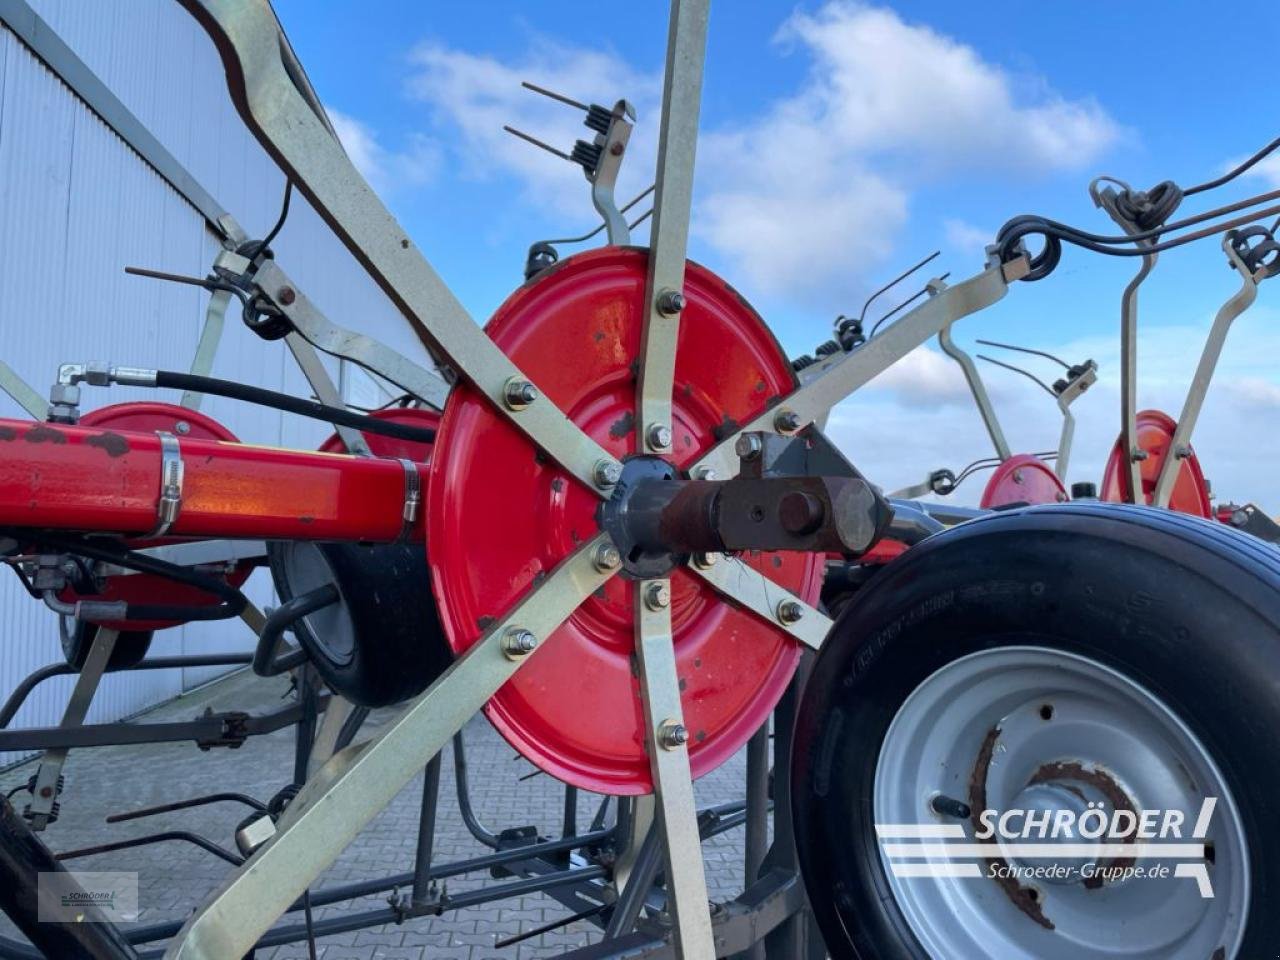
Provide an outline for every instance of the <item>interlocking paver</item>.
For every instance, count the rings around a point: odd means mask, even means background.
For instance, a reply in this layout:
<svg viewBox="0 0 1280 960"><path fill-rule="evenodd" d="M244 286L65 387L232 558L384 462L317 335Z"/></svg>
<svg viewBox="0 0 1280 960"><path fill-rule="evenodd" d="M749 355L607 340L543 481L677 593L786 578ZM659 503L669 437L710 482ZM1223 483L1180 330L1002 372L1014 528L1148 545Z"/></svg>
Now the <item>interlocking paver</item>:
<svg viewBox="0 0 1280 960"><path fill-rule="evenodd" d="M193 744L158 744L73 751L67 764L61 818L44 833L45 843L58 852L165 830L192 830L234 851L233 830L248 811L238 804L224 803L117 824L104 823L108 814L218 791L238 791L266 800L292 777L293 730L252 739L238 750L199 751ZM549 957L599 938L599 929L585 921L497 950L494 941L569 915L571 911L546 894L531 894L434 917L319 938L319 959L472 960ZM479 715L464 730L474 814L491 831L534 823L544 835L558 836L563 814L563 786L544 774L520 780L535 769L506 744ZM75 870L128 870L139 873L141 923L181 922L222 880L230 866L194 847L172 841L75 860ZM317 883L318 889L412 870L421 795L421 778L416 779L376 818ZM138 722L191 718L208 707L263 712L290 696L286 678L261 679L243 671L157 708ZM440 863L480 856L492 852L469 833L458 810L452 757L445 751L433 861ZM710 894L715 899L730 899L742 890L742 829L710 840L704 848ZM740 754L696 785L700 805L740 799L746 759ZM313 910L316 921L386 908L387 892ZM454 895L499 882L482 873L447 878L447 890ZM307 960L304 942L260 950L261 960ZM36 771L33 761L0 773L0 790L8 791ZM579 829L585 829L601 799L585 793L579 797ZM395 715L392 709L372 714L364 730L375 729ZM0 933L18 936L7 920L0 915ZM301 913L287 921L301 924Z"/></svg>

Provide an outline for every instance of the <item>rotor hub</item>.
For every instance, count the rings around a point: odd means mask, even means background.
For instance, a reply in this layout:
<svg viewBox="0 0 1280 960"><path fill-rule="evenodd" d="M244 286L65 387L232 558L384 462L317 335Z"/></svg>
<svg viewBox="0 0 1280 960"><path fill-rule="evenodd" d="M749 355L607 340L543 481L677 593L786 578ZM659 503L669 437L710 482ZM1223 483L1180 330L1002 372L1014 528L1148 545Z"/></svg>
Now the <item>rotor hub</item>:
<svg viewBox="0 0 1280 960"><path fill-rule="evenodd" d="M645 481L680 477L707 450L796 388L789 362L761 319L731 286L695 263L687 266L675 375L670 451L658 457L636 456L636 400L648 251L609 247L567 258L515 292L497 311L485 330L537 389L624 466L610 506L542 453L477 391L463 383L449 397L435 446L428 495L429 560L441 618L455 653L466 650L568 555L597 534L600 517L631 503L627 491ZM643 704L634 664L635 591L627 578L615 577L585 601L484 708L488 717L518 752L560 779L586 789L611 794L641 794L653 789L644 742ZM765 721L794 672L801 650L788 633L725 600L670 551L634 551L634 544L617 543L630 577L670 576L669 606L692 772L699 777L729 758ZM823 558L793 551L743 551L741 560L809 603L817 603Z"/></svg>

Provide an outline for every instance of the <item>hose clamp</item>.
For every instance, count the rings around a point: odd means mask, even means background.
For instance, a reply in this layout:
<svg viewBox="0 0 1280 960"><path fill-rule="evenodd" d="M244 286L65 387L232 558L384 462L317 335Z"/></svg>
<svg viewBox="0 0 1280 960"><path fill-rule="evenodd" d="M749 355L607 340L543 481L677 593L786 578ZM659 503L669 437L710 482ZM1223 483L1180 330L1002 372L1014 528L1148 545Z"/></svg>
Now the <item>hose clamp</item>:
<svg viewBox="0 0 1280 960"><path fill-rule="evenodd" d="M413 461L402 458L397 458L404 471L404 495L402 515L402 526L400 534L396 542L403 543L407 542L413 526L419 516L422 498L421 491L421 479L417 464Z"/></svg>
<svg viewBox="0 0 1280 960"><path fill-rule="evenodd" d="M179 440L174 434L163 431L155 431L160 440L161 462L160 495L157 505L157 527L147 537L152 538L164 537L178 518L182 505L185 468L181 453Z"/></svg>

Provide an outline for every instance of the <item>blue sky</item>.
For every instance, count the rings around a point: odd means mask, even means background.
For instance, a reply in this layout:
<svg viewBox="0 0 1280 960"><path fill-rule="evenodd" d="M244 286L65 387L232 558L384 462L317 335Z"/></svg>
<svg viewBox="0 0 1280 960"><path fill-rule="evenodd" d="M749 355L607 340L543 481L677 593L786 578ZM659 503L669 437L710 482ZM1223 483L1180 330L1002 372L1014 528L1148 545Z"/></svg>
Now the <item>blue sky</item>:
<svg viewBox="0 0 1280 960"><path fill-rule="evenodd" d="M981 241L1016 213L1041 213L1101 232L1113 232L1085 193L1090 178L1105 172L1144 187L1167 177L1187 185L1210 177L1280 133L1280 125L1259 103L1252 65L1271 62L1280 8L1254 8L1247 29L1192 2L1036 4L1016 14L1007 7L925 2L890 4L721 2L712 5L691 255L721 272L755 303L792 353L808 349L828 335L831 317L858 308L866 292L927 252L942 249L936 269L964 277L981 267ZM519 281L524 252L532 240L584 231L595 223L581 172L501 134L506 121L566 146L582 132L578 115L518 89L524 78L606 105L622 95L638 105L639 122L620 192L641 188L651 176L666 29L665 4L332 2L276 0L281 20L358 164L480 322ZM1067 249L1061 269L1045 282L1020 285L1000 306L956 328L958 341L984 335L1055 350L1091 352L1104 368L1097 394L1082 399L1077 478L1095 479L1115 425L1114 360L1119 295L1135 264ZM956 467L989 451L955 370L934 351L924 350L841 411L832 428L848 446L867 447L891 487L944 462ZM1238 284L1211 241L1168 254L1143 292L1144 402L1176 412L1209 319ZM1260 358L1277 319L1267 287L1234 331L1198 445L1223 496L1266 502L1267 486L1250 465L1259 420L1280 409L1280 382ZM1015 445L1039 450L1056 438L1056 415L1048 399L997 371L988 375ZM1279 161L1215 195L1224 202L1280 185ZM907 429L916 440L884 449Z"/></svg>

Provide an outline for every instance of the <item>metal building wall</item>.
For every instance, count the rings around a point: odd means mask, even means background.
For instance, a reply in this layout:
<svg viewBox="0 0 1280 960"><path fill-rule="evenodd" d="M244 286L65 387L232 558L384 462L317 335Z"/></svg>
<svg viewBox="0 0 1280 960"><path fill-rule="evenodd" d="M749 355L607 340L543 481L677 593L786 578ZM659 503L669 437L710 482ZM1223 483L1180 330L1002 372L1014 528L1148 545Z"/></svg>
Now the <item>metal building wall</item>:
<svg viewBox="0 0 1280 960"><path fill-rule="evenodd" d="M143 161L13 34L0 25L0 357L43 394L61 363L97 359L153 368L187 369L203 322L207 295L197 289L124 275L127 264L193 275L205 274L219 245L199 213ZM284 178L242 124L228 98L222 66L206 35L173 0L27 0L35 11L251 236L262 236L278 214ZM274 245L278 260L331 318L375 336L414 358L426 358L402 317L296 193L288 223ZM0 577L0 692L6 694L22 676L60 657L56 618L25 595L14 577ZM309 390L283 345L261 341L243 327L232 309L214 367L214 374L306 396ZM217 671L153 672L107 676L95 700L90 720L123 717L207 680ZM213 397L201 407L247 441L313 448L328 431L318 424ZM237 621L186 626L158 633L153 652L171 654L249 649L253 637ZM57 724L71 681L62 677L39 687L17 718L14 726ZM87 388L85 408L152 395L156 392L119 388ZM258 572L247 591L260 604L271 599L267 574ZM0 416L25 416L8 397L0 394Z"/></svg>

